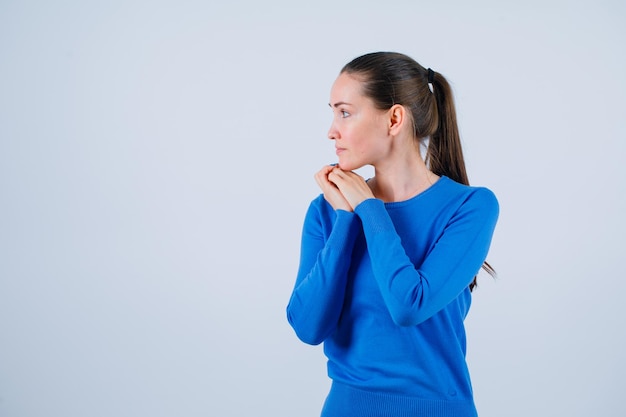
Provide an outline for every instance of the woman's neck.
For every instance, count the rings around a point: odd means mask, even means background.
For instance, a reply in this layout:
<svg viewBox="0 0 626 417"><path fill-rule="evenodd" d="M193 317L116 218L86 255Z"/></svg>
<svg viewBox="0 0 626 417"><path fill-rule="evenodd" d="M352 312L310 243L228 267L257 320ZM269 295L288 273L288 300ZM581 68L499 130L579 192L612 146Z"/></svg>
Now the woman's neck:
<svg viewBox="0 0 626 417"><path fill-rule="evenodd" d="M395 158L387 163L383 163L375 165L375 176L368 182L375 197L385 202L397 202L407 200L423 192L435 183L440 178L436 174L432 173L427 167L419 154L407 153L401 158Z"/></svg>

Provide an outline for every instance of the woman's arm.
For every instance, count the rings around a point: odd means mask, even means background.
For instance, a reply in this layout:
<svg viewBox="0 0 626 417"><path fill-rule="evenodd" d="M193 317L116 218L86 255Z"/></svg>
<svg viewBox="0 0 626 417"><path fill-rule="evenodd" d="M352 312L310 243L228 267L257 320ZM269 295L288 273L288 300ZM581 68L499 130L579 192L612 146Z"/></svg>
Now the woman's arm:
<svg viewBox="0 0 626 417"><path fill-rule="evenodd" d="M383 297L394 322L402 326L413 326L425 321L443 308L467 288L485 260L489 248L499 209L496 198L489 190L482 188L475 190L451 218L433 248L420 265L414 265L409 258L382 201L374 199L365 200L355 208L355 213L361 218L374 273Z"/></svg>
<svg viewBox="0 0 626 417"><path fill-rule="evenodd" d="M327 217L331 209L323 216L320 205L313 203L306 214L302 235L300 264L296 281L287 309L288 320L298 336L305 343L316 345L322 342L335 330L343 305L348 271L355 239L359 232L360 222L354 213L343 210L335 210L335 219ZM332 227L330 233L323 229ZM326 204L323 200L318 203Z"/></svg>

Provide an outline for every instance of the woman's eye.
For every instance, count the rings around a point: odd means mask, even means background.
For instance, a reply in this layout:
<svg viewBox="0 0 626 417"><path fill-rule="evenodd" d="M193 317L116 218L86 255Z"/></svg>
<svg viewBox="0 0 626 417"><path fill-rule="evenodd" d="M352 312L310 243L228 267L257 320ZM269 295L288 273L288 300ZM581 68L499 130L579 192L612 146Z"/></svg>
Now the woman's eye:
<svg viewBox="0 0 626 417"><path fill-rule="evenodd" d="M342 110L341 112L340 110L340 114L342 118L346 118L350 116L351 115L347 112Z"/></svg>

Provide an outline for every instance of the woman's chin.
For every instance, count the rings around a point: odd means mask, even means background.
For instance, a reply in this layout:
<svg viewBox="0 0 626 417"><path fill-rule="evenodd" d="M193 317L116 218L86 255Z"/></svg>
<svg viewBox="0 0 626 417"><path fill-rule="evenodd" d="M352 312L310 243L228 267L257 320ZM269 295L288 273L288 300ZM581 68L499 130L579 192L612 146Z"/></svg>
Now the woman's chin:
<svg viewBox="0 0 626 417"><path fill-rule="evenodd" d="M338 167L344 171L353 171L358 169L364 166L364 164L360 164L354 163L347 161L343 161L339 160L337 164Z"/></svg>

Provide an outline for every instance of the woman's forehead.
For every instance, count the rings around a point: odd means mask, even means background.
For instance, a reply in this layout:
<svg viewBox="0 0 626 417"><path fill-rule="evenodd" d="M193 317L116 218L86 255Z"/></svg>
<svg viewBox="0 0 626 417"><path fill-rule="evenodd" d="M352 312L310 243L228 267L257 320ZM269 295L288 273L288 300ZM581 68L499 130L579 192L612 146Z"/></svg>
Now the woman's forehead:
<svg viewBox="0 0 626 417"><path fill-rule="evenodd" d="M350 74L342 73L336 79L332 87L330 96L331 100L330 103L331 107L336 107L337 103L344 104L355 104L365 99L362 89L363 85L362 81Z"/></svg>

